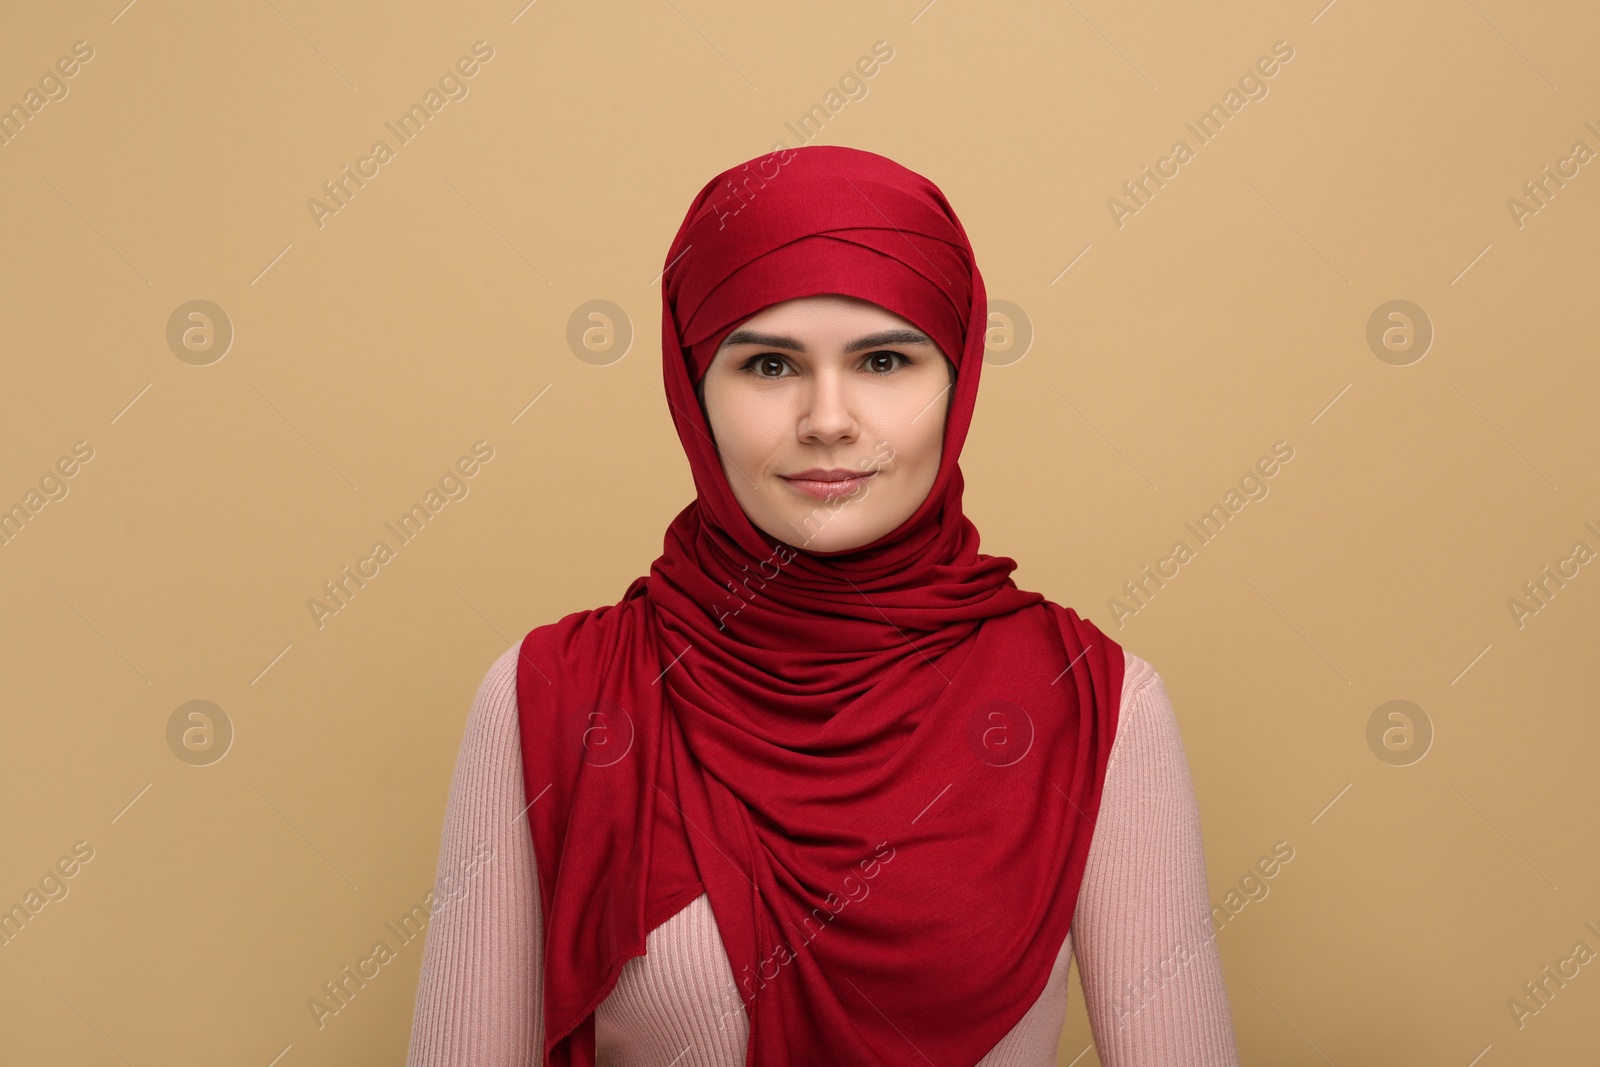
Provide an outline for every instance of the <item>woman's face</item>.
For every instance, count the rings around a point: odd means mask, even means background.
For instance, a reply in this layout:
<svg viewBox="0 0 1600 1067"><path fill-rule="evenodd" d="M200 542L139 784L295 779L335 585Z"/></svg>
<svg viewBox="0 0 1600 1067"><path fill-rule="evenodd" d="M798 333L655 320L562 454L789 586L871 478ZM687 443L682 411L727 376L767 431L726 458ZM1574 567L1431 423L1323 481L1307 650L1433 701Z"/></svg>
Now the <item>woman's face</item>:
<svg viewBox="0 0 1600 1067"><path fill-rule="evenodd" d="M925 499L937 474L954 371L941 349L912 323L869 301L838 294L793 299L769 306L734 329L717 352L701 383L702 403L731 489L752 523L772 537L810 552L836 552L861 547L901 525Z"/></svg>

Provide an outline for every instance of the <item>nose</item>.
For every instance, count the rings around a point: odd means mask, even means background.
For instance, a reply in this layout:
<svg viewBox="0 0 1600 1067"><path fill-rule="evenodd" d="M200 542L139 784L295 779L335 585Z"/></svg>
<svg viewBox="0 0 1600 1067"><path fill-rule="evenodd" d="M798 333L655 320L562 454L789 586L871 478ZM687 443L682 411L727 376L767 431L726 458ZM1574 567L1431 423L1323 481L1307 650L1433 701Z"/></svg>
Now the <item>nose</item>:
<svg viewBox="0 0 1600 1067"><path fill-rule="evenodd" d="M859 427L852 408L852 402L841 372L835 368L825 368L814 375L809 386L804 392L804 408L800 414L797 430L801 441L825 444L851 439L859 433Z"/></svg>

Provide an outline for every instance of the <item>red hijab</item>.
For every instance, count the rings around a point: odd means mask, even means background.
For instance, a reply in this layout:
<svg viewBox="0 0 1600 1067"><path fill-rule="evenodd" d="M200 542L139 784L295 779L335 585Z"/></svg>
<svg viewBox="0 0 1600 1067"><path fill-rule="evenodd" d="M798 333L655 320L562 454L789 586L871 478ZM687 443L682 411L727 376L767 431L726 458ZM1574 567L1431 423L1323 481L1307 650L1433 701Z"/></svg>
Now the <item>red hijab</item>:
<svg viewBox="0 0 1600 1067"><path fill-rule="evenodd" d="M698 493L666 529L663 553L616 604L574 613L530 632L522 642L517 683L529 824L542 893L545 1049L553 1067L594 1064L594 1014L629 959L645 953L647 933L706 892L738 987L716 991L715 1009L725 1022L745 1010L751 1022L747 1064L974 1065L1037 1001L1071 925L1117 720L1124 671L1121 647L1074 612L1013 584L1014 559L980 553L978 531L962 512L961 452L977 397L987 316L984 286L963 227L934 183L876 153L817 145L767 154L712 178L695 198L665 260L662 352L665 389ZM754 526L734 499L694 390L723 337L768 304L824 292L866 298L911 321L936 341L957 369L936 480L923 505L898 528L861 549L823 554L781 542Z"/></svg>

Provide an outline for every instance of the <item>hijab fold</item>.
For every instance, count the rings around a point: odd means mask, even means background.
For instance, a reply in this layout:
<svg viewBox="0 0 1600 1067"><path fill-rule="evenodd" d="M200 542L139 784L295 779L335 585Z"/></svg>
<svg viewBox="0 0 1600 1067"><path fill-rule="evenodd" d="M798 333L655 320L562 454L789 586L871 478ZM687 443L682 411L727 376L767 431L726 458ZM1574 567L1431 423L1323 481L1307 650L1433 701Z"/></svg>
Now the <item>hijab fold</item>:
<svg viewBox="0 0 1600 1067"><path fill-rule="evenodd" d="M778 150L717 175L698 192L668 252L662 280L664 386L697 495L668 525L661 555L617 602L535 628L521 642L517 687L528 822L539 874L545 1035L541 1064L593 1067L594 1013L653 929L705 892L733 971L734 985L717 991L713 1009L724 1025L748 1015L747 1064L768 1067L837 1063L956 1067L978 1063L1038 999L1071 925L1115 731L1123 677L1123 651L1088 620L1012 582L1015 560L980 553L978 530L963 513L959 456L972 416L983 359L987 298L964 228L935 184L883 156L838 146ZM694 390L724 336L765 306L825 292L865 298L916 324L956 365L938 472L926 500L897 528L859 549L826 553L776 538L753 525L735 500Z"/></svg>

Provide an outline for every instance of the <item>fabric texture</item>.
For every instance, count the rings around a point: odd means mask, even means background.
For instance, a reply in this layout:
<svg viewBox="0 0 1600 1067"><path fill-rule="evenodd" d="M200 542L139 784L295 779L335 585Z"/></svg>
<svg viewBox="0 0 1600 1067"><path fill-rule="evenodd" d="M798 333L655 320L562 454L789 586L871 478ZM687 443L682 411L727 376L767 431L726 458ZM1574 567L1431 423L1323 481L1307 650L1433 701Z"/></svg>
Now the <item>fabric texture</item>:
<svg viewBox="0 0 1600 1067"><path fill-rule="evenodd" d="M848 148L815 146L771 153L715 177L696 196L664 261L662 354L665 390L698 494L668 526L661 555L617 602L533 629L520 644L517 686L527 817L538 870L544 941L543 1008L547 1061L555 1067L595 1063L595 1012L652 931L703 893L708 897L749 1024L748 1064L975 1065L1039 998L1071 924L1115 733L1124 668L1123 650L1087 620L1012 581L1015 560L980 553L978 531L962 511L960 459L981 376L988 305L966 232L934 183L881 156ZM925 501L896 530L848 552L814 553L761 532L741 510L724 473L693 386L722 336L766 306L824 292L868 299L911 321L939 344L956 369L937 474Z"/></svg>
<svg viewBox="0 0 1600 1067"><path fill-rule="evenodd" d="M1160 676L1148 662L1129 654L1118 728L1074 921L1047 988L1014 1028L980 1062L980 1067L1055 1067L1067 1010L1069 953L1076 969L1098 1058L1103 1067L1233 1067L1238 1058L1208 899L1200 820L1178 723ZM488 669L473 700L455 762L438 855L436 906L429 918L406 1067L532 1067L542 1047L542 934L537 870L525 821L515 682L519 644L513 644ZM742 1011L726 1012L734 977L705 895L649 933L647 955L629 960L616 986L596 1012L598 1060L605 1067L739 1067L749 1036ZM1077 1062L1084 1049L1078 1043L1061 1049L1063 1061Z"/></svg>

